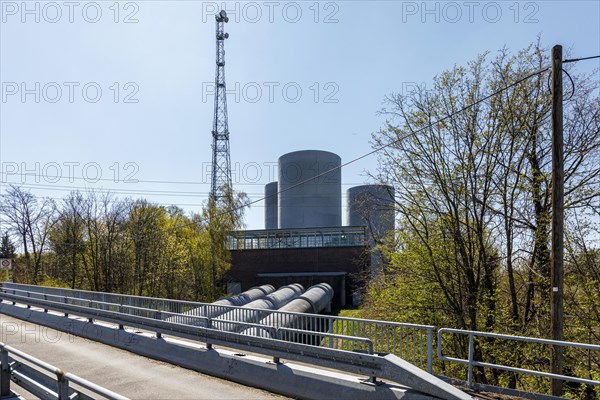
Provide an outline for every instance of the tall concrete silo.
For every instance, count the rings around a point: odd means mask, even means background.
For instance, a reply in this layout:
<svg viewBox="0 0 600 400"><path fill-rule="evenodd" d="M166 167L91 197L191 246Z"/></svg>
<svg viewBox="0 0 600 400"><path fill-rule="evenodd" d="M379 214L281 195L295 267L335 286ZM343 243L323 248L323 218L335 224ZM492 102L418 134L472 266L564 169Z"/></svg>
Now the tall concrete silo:
<svg viewBox="0 0 600 400"><path fill-rule="evenodd" d="M394 188L387 185L363 185L347 189L347 224L350 226L365 226L367 233L367 242L371 249L371 269L374 274L378 273L386 262L379 250L375 249L376 245L382 241L386 235L393 231L395 226L394 197Z"/></svg>
<svg viewBox="0 0 600 400"><path fill-rule="evenodd" d="M341 158L334 153L316 150L304 150L289 153L281 156L278 161L279 205L278 220L278 227L282 229L295 228L330 227L341 226ZM319 177L319 175L334 168L335 170Z"/></svg>
<svg viewBox="0 0 600 400"><path fill-rule="evenodd" d="M265 229L277 229L278 227L278 182L272 182L265 185Z"/></svg>
<svg viewBox="0 0 600 400"><path fill-rule="evenodd" d="M394 188L388 185L362 185L347 189L347 225L352 226L366 226L371 233L377 238L382 236L394 229Z"/></svg>

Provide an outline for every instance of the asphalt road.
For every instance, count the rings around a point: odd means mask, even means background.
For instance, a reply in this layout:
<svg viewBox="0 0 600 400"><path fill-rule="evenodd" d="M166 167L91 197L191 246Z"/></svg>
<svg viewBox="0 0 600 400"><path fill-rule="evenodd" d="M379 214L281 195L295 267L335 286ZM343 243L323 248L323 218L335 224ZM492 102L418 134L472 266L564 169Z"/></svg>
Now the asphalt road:
<svg viewBox="0 0 600 400"><path fill-rule="evenodd" d="M205 375L163 362L154 360L83 338L0 314L0 341L60 368L66 372L70 372L132 399L263 399L274 400L285 398L268 392ZM21 392L18 386L14 386L14 391Z"/></svg>

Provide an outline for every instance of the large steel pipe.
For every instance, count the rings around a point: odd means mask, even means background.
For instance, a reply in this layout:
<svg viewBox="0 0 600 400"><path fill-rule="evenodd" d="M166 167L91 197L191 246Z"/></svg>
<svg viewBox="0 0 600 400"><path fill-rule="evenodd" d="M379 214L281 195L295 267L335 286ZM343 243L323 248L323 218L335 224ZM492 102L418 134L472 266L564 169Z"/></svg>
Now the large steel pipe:
<svg viewBox="0 0 600 400"><path fill-rule="evenodd" d="M263 285L258 287L254 287L244 292L234 296L221 298L211 304L217 305L234 306L239 307L261 298L274 292L275 292L275 288L271 285Z"/></svg>
<svg viewBox="0 0 600 400"><path fill-rule="evenodd" d="M320 283L309 288L305 293L281 307L278 311L282 311L298 313L309 313L318 314L329 306L334 296L334 290L328 283ZM312 329L309 319L303 322L299 320L304 319L300 315L275 313L263 318L259 324L268 327L285 327L303 329ZM240 333L248 335L272 338L272 329L252 327L244 330Z"/></svg>
<svg viewBox="0 0 600 400"><path fill-rule="evenodd" d="M249 303L240 308L232 310L215 318L212 322L212 328L228 331L240 331L244 329L244 325L235 323L221 322L222 321L234 321L242 323L257 323L263 318L265 314L262 310L277 310L295 298L301 295L304 291L304 287L299 284L292 284L281 287L276 291L264 297Z"/></svg>
<svg viewBox="0 0 600 400"><path fill-rule="evenodd" d="M197 326L204 326L204 319L200 318L186 317L191 316L214 318L229 311L231 306L241 307L251 302L259 299L274 292L275 288L271 285L263 285L258 287L254 287L246 291L234 296L221 298L210 304L190 310L180 315L169 317L166 321Z"/></svg>

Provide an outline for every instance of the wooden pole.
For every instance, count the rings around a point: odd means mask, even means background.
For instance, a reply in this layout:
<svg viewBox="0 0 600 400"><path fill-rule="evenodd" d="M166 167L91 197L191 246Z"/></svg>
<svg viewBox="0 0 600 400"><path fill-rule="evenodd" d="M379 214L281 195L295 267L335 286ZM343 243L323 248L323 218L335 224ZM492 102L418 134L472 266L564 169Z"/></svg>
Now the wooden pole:
<svg viewBox="0 0 600 400"><path fill-rule="evenodd" d="M563 151L563 96L562 73L562 46L557 45L552 48L552 113L551 117L552 125L552 253L551 278L552 282L551 303L551 331L553 340L564 340L564 325L563 308L564 288L563 279L564 271L563 267L564 225L564 174ZM562 374L563 366L563 346L553 346L551 364L552 373ZM552 396L562 396L562 380L552 379Z"/></svg>

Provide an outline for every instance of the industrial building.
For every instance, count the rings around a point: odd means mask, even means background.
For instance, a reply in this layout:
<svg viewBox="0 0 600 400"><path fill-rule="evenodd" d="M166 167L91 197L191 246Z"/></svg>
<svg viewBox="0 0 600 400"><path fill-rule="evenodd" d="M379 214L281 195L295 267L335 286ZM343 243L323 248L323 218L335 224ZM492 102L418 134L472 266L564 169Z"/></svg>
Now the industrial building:
<svg viewBox="0 0 600 400"><path fill-rule="evenodd" d="M228 274L228 291L235 293L263 284L271 284L277 287L297 282L307 287L321 283L328 283L334 290L333 308L360 303L361 280L380 270L385 262L379 252L374 249L379 240L394 229L394 192L392 187L385 185L365 185L349 188L346 193L346 225L342 224L342 199L341 158L334 153L318 150L303 150L284 154L278 160L278 181L269 183L265 187L265 229L231 232L228 238L228 245L232 255L232 267Z"/></svg>
<svg viewBox="0 0 600 400"><path fill-rule="evenodd" d="M334 291L333 308L359 303L361 276L367 276L380 270L383 262L377 251L372 251L380 237L393 229L393 189L387 186L360 186L349 190L347 194L348 226L342 226L342 205L341 158L334 153L316 150L304 150L283 154L278 161L278 181L267 184L265 188L265 230L231 232L227 242L232 255L232 266L226 278L228 293L237 294L259 285L268 284L279 287L296 283L308 287L323 283L331 286ZM216 47L217 51L215 80L214 117L212 131L213 144L210 204L214 206L210 210L219 208L228 209L232 207L227 191L232 187L225 74L225 56L224 43L229 37L223 26L230 20L223 9L216 16ZM213 268L217 263L213 247L211 256Z"/></svg>

